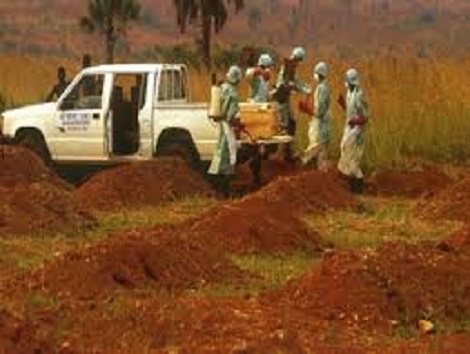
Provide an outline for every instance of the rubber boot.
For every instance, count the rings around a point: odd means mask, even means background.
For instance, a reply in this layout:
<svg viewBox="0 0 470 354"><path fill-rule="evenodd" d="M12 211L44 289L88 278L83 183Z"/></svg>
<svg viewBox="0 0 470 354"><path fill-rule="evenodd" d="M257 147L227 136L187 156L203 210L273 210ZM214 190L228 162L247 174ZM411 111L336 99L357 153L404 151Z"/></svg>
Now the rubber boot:
<svg viewBox="0 0 470 354"><path fill-rule="evenodd" d="M364 192L364 182L363 178L355 178L356 182L355 183L355 193L358 194L362 195Z"/></svg>
<svg viewBox="0 0 470 354"><path fill-rule="evenodd" d="M348 177L348 181L349 191L354 194L356 194L356 179L357 178L349 176L351 177Z"/></svg>
<svg viewBox="0 0 470 354"><path fill-rule="evenodd" d="M231 185L231 176L229 175L222 175L220 181L220 191L221 193L224 198L230 198L232 194Z"/></svg>

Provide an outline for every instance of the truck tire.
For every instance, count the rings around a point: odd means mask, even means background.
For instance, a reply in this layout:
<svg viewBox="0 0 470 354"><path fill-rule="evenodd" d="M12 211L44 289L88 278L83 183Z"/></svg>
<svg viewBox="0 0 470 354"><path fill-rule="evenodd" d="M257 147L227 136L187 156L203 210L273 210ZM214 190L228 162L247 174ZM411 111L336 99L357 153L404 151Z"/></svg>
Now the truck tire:
<svg viewBox="0 0 470 354"><path fill-rule="evenodd" d="M17 133L16 140L17 144L21 146L25 147L32 151L47 165L51 165L52 163L51 156L43 136L40 132L33 130L24 130L26 131L21 131Z"/></svg>
<svg viewBox="0 0 470 354"><path fill-rule="evenodd" d="M197 152L194 146L187 142L168 142L163 144L158 148L157 152L157 156L167 156L178 157L184 161L191 169L196 170L200 170L200 160Z"/></svg>

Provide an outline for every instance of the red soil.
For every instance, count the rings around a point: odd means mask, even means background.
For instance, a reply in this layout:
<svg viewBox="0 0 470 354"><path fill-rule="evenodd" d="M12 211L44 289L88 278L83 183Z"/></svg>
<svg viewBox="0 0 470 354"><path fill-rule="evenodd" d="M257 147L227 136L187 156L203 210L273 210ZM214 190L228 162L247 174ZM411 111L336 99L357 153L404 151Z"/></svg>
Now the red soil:
<svg viewBox="0 0 470 354"><path fill-rule="evenodd" d="M240 200L217 207L193 221L190 230L213 241L216 239L226 251L240 253L265 252L288 252L296 250L302 250L308 252L317 252L332 245L325 243L316 232L308 228L301 219L306 213L315 211L319 212L334 208L345 208L354 204L353 197L341 186L334 176L317 172L307 172L293 176L280 178L259 191Z"/></svg>
<svg viewBox="0 0 470 354"><path fill-rule="evenodd" d="M142 205L157 204L196 195L211 195L210 188L201 175L193 171L180 159L170 158L162 158L157 161L132 163L114 168L97 174L81 186L77 191L77 196L87 205L99 210L109 210Z"/></svg>
<svg viewBox="0 0 470 354"><path fill-rule="evenodd" d="M388 332L392 327L392 321L396 321L400 324L414 326L419 319L428 318L434 321L460 321L470 310L470 247L461 252L444 252L432 244L409 245L401 243L389 243L381 246L375 251L349 252L338 253L324 259L319 267L303 277L292 282L281 292L286 297L289 308L301 310L313 318L335 321L350 328L358 327L370 330L382 330ZM279 299L279 293L273 297ZM271 301L273 296L267 296Z"/></svg>
<svg viewBox="0 0 470 354"><path fill-rule="evenodd" d="M44 289L61 297L69 297L83 299L91 299L107 297L117 289L141 289L148 286L173 292L196 288L206 285L230 280L230 284L236 284L238 280L243 281L244 273L226 259L220 250L201 243L190 236L178 235L169 228L162 228L149 233L130 232L126 235L118 236L89 248L65 254L63 258L55 260L41 269L33 276L36 280L35 287Z"/></svg>
<svg viewBox="0 0 470 354"><path fill-rule="evenodd" d="M93 217L74 197L72 193L57 186L49 183L41 182L43 183L37 183L18 185L11 187L0 187L0 204L2 207L0 210L0 235L9 235L34 232L39 231L47 231L52 232L65 231L75 228L88 227L94 225L95 221Z"/></svg>
<svg viewBox="0 0 470 354"><path fill-rule="evenodd" d="M453 335L444 335L425 337L398 345L396 349L390 352L399 354L404 353L432 353L467 354L470 347L470 334L455 334Z"/></svg>
<svg viewBox="0 0 470 354"><path fill-rule="evenodd" d="M35 154L24 148L20 147L2 145L0 149L1 156L0 163L0 218L0 235L7 235L37 231L63 231L73 228L88 226L94 224L94 218L74 197L71 191L71 187L58 177L53 171L46 167L43 163Z"/></svg>
<svg viewBox="0 0 470 354"><path fill-rule="evenodd" d="M434 196L419 204L415 212L419 215L430 218L439 219L444 219L468 222L470 219L470 176L462 180L451 185L448 188L444 189Z"/></svg>
<svg viewBox="0 0 470 354"><path fill-rule="evenodd" d="M284 291L287 298L288 306L302 311L310 317L342 323L349 326L366 325L370 328L378 325L388 327L389 321L398 318L394 307L390 305L387 295L387 289L382 287L378 279L370 272L365 261L367 254L359 252L345 252L335 254L325 258L317 269L310 272L303 277L289 283Z"/></svg>
<svg viewBox="0 0 470 354"><path fill-rule="evenodd" d="M0 186L9 187L20 184L22 185L40 182L48 182L64 188L71 188L51 170L45 166L41 159L37 157L37 155L22 147L16 146L0 145Z"/></svg>
<svg viewBox="0 0 470 354"><path fill-rule="evenodd" d="M5 310L0 310L0 348L2 353L16 354L37 353L47 352L50 349L43 344L39 342L34 338L35 334L31 326L26 325L21 321L17 319Z"/></svg>
<svg viewBox="0 0 470 354"><path fill-rule="evenodd" d="M450 177L432 168L426 168L419 171L403 172L388 171L380 172L373 176L368 182L370 185L369 189L377 194L381 196L400 196L414 198L433 195L449 185L451 181Z"/></svg>

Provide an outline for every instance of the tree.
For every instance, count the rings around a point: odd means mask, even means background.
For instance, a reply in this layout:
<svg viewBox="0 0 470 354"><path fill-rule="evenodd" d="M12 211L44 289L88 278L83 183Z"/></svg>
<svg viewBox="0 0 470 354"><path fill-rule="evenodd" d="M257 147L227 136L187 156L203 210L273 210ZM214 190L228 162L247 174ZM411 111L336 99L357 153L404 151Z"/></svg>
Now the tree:
<svg viewBox="0 0 470 354"><path fill-rule="evenodd" d="M290 38L292 41L294 38L299 25L300 20L300 16L298 7L294 6L291 9L288 20L288 26Z"/></svg>
<svg viewBox="0 0 470 354"><path fill-rule="evenodd" d="M260 8L256 6L252 7L251 7L248 13L248 25L250 29L255 30L262 20L262 13Z"/></svg>
<svg viewBox="0 0 470 354"><path fill-rule="evenodd" d="M211 48L212 30L217 34L224 26L228 17L228 13L227 6L234 5L236 13L244 7L244 0L172 0L177 13L177 23L181 33L184 33L188 24L192 24L195 20L200 19L201 21L201 32L203 59L208 69L211 65Z"/></svg>
<svg viewBox="0 0 470 354"><path fill-rule="evenodd" d="M105 41L106 55L106 63L113 63L116 44L121 37L125 35L130 22L138 19L141 11L141 7L137 0L88 0L88 14L80 19L80 24L83 29L90 33L98 32L102 35Z"/></svg>
<svg viewBox="0 0 470 354"><path fill-rule="evenodd" d="M353 14L353 0L340 0L344 7L345 5L346 9L347 15L347 20L350 22L352 20Z"/></svg>

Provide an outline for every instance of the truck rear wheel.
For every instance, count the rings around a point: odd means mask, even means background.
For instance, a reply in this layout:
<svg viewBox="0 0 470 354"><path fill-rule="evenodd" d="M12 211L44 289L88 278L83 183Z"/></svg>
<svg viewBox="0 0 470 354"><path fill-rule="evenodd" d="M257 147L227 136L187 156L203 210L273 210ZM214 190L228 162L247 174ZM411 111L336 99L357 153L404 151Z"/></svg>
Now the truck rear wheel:
<svg viewBox="0 0 470 354"><path fill-rule="evenodd" d="M171 142L173 143L166 143L161 146L158 150L157 156L170 156L179 158L188 164L188 166L197 171L200 167L200 161L197 152L194 147L187 143Z"/></svg>
<svg viewBox="0 0 470 354"><path fill-rule="evenodd" d="M46 143L42 134L36 131L32 130L28 130L26 131L21 131L17 134L16 139L17 144L21 146L25 147L34 152L46 165L50 165L52 162L49 150L48 149Z"/></svg>

